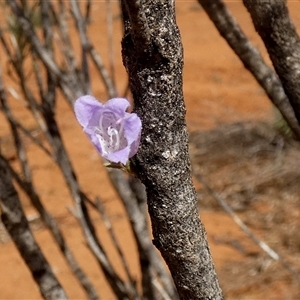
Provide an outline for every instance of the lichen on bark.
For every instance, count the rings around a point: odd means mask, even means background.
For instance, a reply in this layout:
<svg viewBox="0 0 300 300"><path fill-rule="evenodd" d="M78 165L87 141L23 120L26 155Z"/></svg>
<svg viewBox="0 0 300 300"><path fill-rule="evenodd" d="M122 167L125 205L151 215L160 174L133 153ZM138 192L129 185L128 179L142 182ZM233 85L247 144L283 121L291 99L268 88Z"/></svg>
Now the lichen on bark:
<svg viewBox="0 0 300 300"><path fill-rule="evenodd" d="M129 76L130 86L134 99L135 111L142 120L143 127L140 148L133 160L140 178L146 187L149 212L151 220L153 233L153 243L160 251L170 270L181 299L222 299L222 293L219 286L207 241L205 229L199 218L196 193L191 178L191 168L188 150L188 136L185 118L186 111L183 96L182 86L183 52L179 30L176 23L174 1L161 0L147 1L137 1L123 0L122 5L124 28L124 37L122 42L123 60Z"/></svg>

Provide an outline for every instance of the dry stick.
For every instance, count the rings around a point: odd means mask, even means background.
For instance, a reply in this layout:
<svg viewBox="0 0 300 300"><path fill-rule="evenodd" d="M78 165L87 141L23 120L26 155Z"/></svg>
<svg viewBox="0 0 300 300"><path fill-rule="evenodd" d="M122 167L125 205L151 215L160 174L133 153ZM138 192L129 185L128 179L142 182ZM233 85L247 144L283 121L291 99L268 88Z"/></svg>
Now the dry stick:
<svg viewBox="0 0 300 300"><path fill-rule="evenodd" d="M145 223L145 227L148 228L148 220L146 216L146 212L147 198L145 187L138 178L135 177L130 175L129 182L130 187L136 198L138 206L144 218L143 222ZM163 298L164 299L170 299L170 297L162 287L160 282L155 278L152 282L152 283ZM173 290L171 296L173 300L177 298L177 292L175 296L173 283L166 283L171 286ZM162 277L159 273L158 275L159 278ZM168 274L166 278L169 278ZM166 274L163 275L166 276Z"/></svg>
<svg viewBox="0 0 300 300"><path fill-rule="evenodd" d="M90 55L93 62L96 67L103 82L108 92L110 98L117 96L116 89L105 67L101 57L96 50L90 41L87 35L86 31L82 31L82 38L86 43L86 47ZM67 27L65 23L65 10L64 1L60 1L60 18L57 19L59 28L63 38L63 41L66 42L66 45L64 53L67 58L69 56L68 47L72 48L69 37ZM69 103L73 104L74 98L74 94L70 93L71 88L69 88L65 85L62 84L61 87L62 90L69 102ZM71 66L74 66L70 70L71 73L75 72L74 64L76 68L75 62L73 57L69 57L68 61L71 62ZM82 91L76 93L76 98L84 94L84 91L80 90ZM89 9L88 7L92 4L87 4L87 11L86 15L89 16ZM77 5L76 1L73 5Z"/></svg>
<svg viewBox="0 0 300 300"><path fill-rule="evenodd" d="M49 3L53 18L57 27L58 33L54 37L57 41L57 46L61 49L62 55L65 61L66 65L66 67L70 73L76 74L76 61L75 56L70 38L67 24L66 23L67 19L67 15L64 1L59 1L59 12L56 12L51 2Z"/></svg>
<svg viewBox="0 0 300 300"><path fill-rule="evenodd" d="M118 96L117 95L115 85L113 81L109 75L103 63L100 55L99 55L89 39L85 27L84 29L85 24L84 20L79 10L78 4L76 0L70 0L73 12L80 35L81 42L85 53L89 53L92 59L107 90L110 98ZM84 72L84 67L83 70Z"/></svg>
<svg viewBox="0 0 300 300"><path fill-rule="evenodd" d="M198 1L206 12L218 30L221 35L244 64L245 68L249 70L254 77L264 90L270 99L280 112L294 133L297 139L300 139L300 127L292 107L284 91L280 81L273 70L267 66L257 48L254 47L241 29L232 15L225 5L222 0L215 0L211 1L203 0L198 0Z"/></svg>
<svg viewBox="0 0 300 300"><path fill-rule="evenodd" d="M130 175L129 182L130 187L136 198L138 206L144 218L145 227L148 228L148 220L146 216L146 212L147 198L145 187L138 178L135 177ZM152 283L163 298L164 299L170 299L170 297L162 287L160 281L159 283L155 277ZM172 282L170 286L173 290L171 298L174 299L177 297L177 292L175 296L174 293L174 286ZM158 278L162 276L158 274ZM168 278L170 277L167 274ZM166 276L165 273L164 276ZM166 283L169 284L171 283Z"/></svg>
<svg viewBox="0 0 300 300"><path fill-rule="evenodd" d="M70 0L71 6L71 10L75 20L77 29L79 33L82 51L82 68L81 73L83 76L84 85L83 90L84 94L91 94L91 90L89 72L87 56L90 46L90 44L87 38L86 29L86 23L81 13L79 8L78 1L76 0Z"/></svg>
<svg viewBox="0 0 300 300"><path fill-rule="evenodd" d="M1 43L14 68L19 79L19 82L22 89L23 93L29 104L30 111L32 112L41 130L45 133L46 131L45 124L41 117L39 112L40 108L36 101L34 99L33 95L27 86L27 82L24 69L23 70L24 57L19 54L19 50L17 42L15 44L15 50L16 54L15 57L9 49L8 44L1 31L0 32L0 37ZM42 87L41 79L41 75L39 71L36 66L36 56L34 50L32 50L32 54L34 70L39 88L40 93L41 97L45 95ZM12 39L14 37L11 35Z"/></svg>
<svg viewBox="0 0 300 300"><path fill-rule="evenodd" d="M101 57L93 46L92 44L89 52L92 60L103 82L108 93L109 98L112 98L117 96L117 92L115 87L112 81L109 76L109 75L105 67Z"/></svg>
<svg viewBox="0 0 300 300"><path fill-rule="evenodd" d="M137 198L135 196L127 180L125 180L123 173L119 170L110 169L108 172L111 181L126 209L138 248L141 264L141 271L145 276L144 280L150 280L152 285L153 278L151 268L157 273L164 286L164 288L172 299L177 299L177 292L175 291L173 283L163 264L161 259L152 244L149 236L147 222L145 214L140 209ZM147 288L147 282L144 282L144 287Z"/></svg>
<svg viewBox="0 0 300 300"><path fill-rule="evenodd" d="M65 1L59 0L59 11L57 14L56 12L51 2L50 1L50 6L52 13L54 19L58 29L58 35L54 36L56 37L58 47L61 49L62 55L65 60L67 71L68 74L72 74L76 77L75 81L80 84L81 88L84 85L81 81L82 78L78 75L77 68L76 60L72 46L68 29L67 22L66 24L67 16L67 12L65 4ZM75 98L83 95L84 93L80 91L76 93L76 95L72 92L72 88L69 88L68 85L59 82L60 88L64 95L69 100L69 104L73 105L73 102Z"/></svg>
<svg viewBox="0 0 300 300"><path fill-rule="evenodd" d="M106 227L118 252L123 264L126 273L128 278L133 285L135 285L131 275L130 274L124 255L120 246L113 230L112 224L110 222L109 218L108 218L103 205L98 196L96 199L96 203L92 202L90 199L86 199L91 206L96 209L100 213ZM157 290L161 295L162 299L169 300L171 299L167 292L160 282L155 278L153 277L151 281L151 282ZM140 189L141 185L136 184L135 188L140 191ZM141 191L141 194L144 194L143 191ZM141 212L145 211L141 209ZM151 270L152 273L155 270ZM173 300L176 298L172 298ZM134 178L137 180L139 179ZM142 203L145 204L145 202ZM133 182L135 181L134 179Z"/></svg>
<svg viewBox="0 0 300 300"><path fill-rule="evenodd" d="M11 7L12 11L17 18L22 29L23 29L24 33L29 40L39 56L48 69L50 70L57 76L62 80L66 80L62 72L58 66L53 60L46 49L45 48L41 43L39 40L38 36L36 34L32 24L26 17L24 14L24 11L20 8L15 0L11 0L7 1L7 2L10 7Z"/></svg>
<svg viewBox="0 0 300 300"><path fill-rule="evenodd" d="M52 271L41 250L35 240L31 231L27 220L21 205L20 200L11 180L9 172L1 156L0 159L0 202L2 211L1 218L2 221L24 260L30 270L33 277L40 289L40 291L43 297L48 300L57 300L68 299L64 291Z"/></svg>
<svg viewBox="0 0 300 300"><path fill-rule="evenodd" d="M85 17L85 23L87 26L90 21L91 7L92 2L90 1L92 0L87 0L86 8Z"/></svg>
<svg viewBox="0 0 300 300"><path fill-rule="evenodd" d="M15 58L13 54L9 49L7 42L3 35L0 29L0 40L3 47L15 70L17 75L20 79L20 84L25 97L28 101L30 110L33 114L41 130L45 133L45 125L40 115L38 105L34 105L34 99L28 88L26 86L26 79L24 75L24 70L22 66L23 64L22 57L16 54ZM12 114L6 115L9 117L11 122L12 122L22 130L29 138L49 155L51 156L50 152L45 147L42 143L30 134L31 133L14 118L13 119ZM16 53L18 52L17 46L16 48ZM35 60L34 65L35 67ZM39 74L39 72L36 73Z"/></svg>
<svg viewBox="0 0 300 300"><path fill-rule="evenodd" d="M153 284L157 290L161 295L162 299L167 300L175 300L171 298L170 297L167 293L166 293L164 289L161 288L161 285L156 278L153 280Z"/></svg>
<svg viewBox="0 0 300 300"><path fill-rule="evenodd" d="M113 85L116 86L115 73L114 51L113 42L113 18L112 13L111 0L106 0L106 12L107 10L106 17L107 29L108 45L110 69L110 75L112 82Z"/></svg>
<svg viewBox="0 0 300 300"><path fill-rule="evenodd" d="M237 225L241 228L244 233L248 236L265 252L274 260L280 262L300 283L300 277L296 270L289 264L277 253L272 249L263 241L258 238L246 225L234 212L231 207L227 204L225 200L221 198L218 194L206 181L194 168L194 174L197 180L203 184L208 191L218 203L232 218Z"/></svg>
<svg viewBox="0 0 300 300"><path fill-rule="evenodd" d="M31 175L30 168L27 161L25 149L17 129L14 122L11 122L12 119L14 119L12 114L9 108L7 103L2 81L2 78L0 80L0 91L1 95L0 98L0 102L2 106L2 110L8 121L10 126L11 131L13 136L15 147L21 166L23 175L25 178L25 180L29 180L29 179ZM1 75L0 73L0 77L2 77L2 73Z"/></svg>
<svg viewBox="0 0 300 300"><path fill-rule="evenodd" d="M129 183L130 187L134 194L137 200L138 205L140 210L144 216L145 218L146 227L148 227L147 211L146 212L147 202L147 198L146 191L145 187L138 178L134 176L130 176L129 181Z"/></svg>
<svg viewBox="0 0 300 300"><path fill-rule="evenodd" d="M37 139L19 122L15 119L10 111L6 110L5 115L6 113L6 116L9 120L11 122L18 128L37 145L49 156L53 156L52 155L48 149ZM21 77L21 81L24 80L23 71L20 71L20 67L22 63L23 62L19 62L14 59L13 53L10 51L6 41L0 28L0 40L3 47L15 70L17 74ZM44 133L45 130L45 126L38 112L37 111L38 109L34 106L30 106L30 110L33 111L34 116L38 123L40 128ZM39 87L40 91L43 87ZM41 74L38 72L36 72L36 74ZM30 100L33 97L29 97ZM34 67L35 65L35 60L34 62ZM32 104L33 103L29 101L29 103L31 103ZM23 85L24 87L24 82ZM27 90L26 88L25 91Z"/></svg>
<svg viewBox="0 0 300 300"><path fill-rule="evenodd" d="M300 124L300 90L299 86L300 78L300 38L297 32L297 30L290 17L286 3L286 0L271 0L267 1L249 0L242 0L245 6L250 14L257 33L258 32L264 43L277 74L281 81L285 92L294 111L299 124Z"/></svg>
<svg viewBox="0 0 300 300"><path fill-rule="evenodd" d="M27 129L12 116L7 114L7 119L8 117L9 121L13 123L15 127L21 131L22 132L35 144L41 149L44 151L47 156L52 157L52 153L42 144L40 140L34 137L31 132Z"/></svg>
<svg viewBox="0 0 300 300"><path fill-rule="evenodd" d="M25 15L21 8L17 4L16 0L10 0L6 3L11 7L12 11L16 16L20 26L31 45L45 66L47 70L51 70L52 73L56 76L59 81L59 84L64 87L66 93L75 97L79 97L82 93L78 84L77 79L79 78L74 74L66 74L62 71L49 54L47 50L41 43L32 25Z"/></svg>
<svg viewBox="0 0 300 300"><path fill-rule="evenodd" d="M135 280L133 278L131 274L124 254L116 236L111 223L106 213L104 206L101 201L99 197L96 197L96 199L95 203L90 200L91 199L86 198L86 199L91 206L99 212L106 228L109 234L114 245L114 247L117 251L120 258L127 277L131 285L131 287L135 292L135 299L140 299L136 286Z"/></svg>
<svg viewBox="0 0 300 300"><path fill-rule="evenodd" d="M5 38L1 34L1 42L5 50L7 55L11 61L16 73L16 74L19 79L19 83L21 87L23 93L29 105L27 108L30 110L38 124L40 129L45 133L46 131L45 124L40 114L40 107L35 100L33 95L28 87L28 81L25 75L25 71L23 67L24 63L24 57L19 55L18 54L19 50L18 49L18 43L15 44L15 53L16 51L15 59L12 52L8 48ZM39 75L36 75L41 97L44 93L40 80L41 80L40 76L41 76L40 71L36 68L34 51L32 51L33 63L34 69L34 73Z"/></svg>
<svg viewBox="0 0 300 300"><path fill-rule="evenodd" d="M43 221L47 227L50 231L54 239L58 245L66 260L75 276L78 280L86 292L89 300L94 300L99 299L95 288L89 279L80 267L67 243L57 223L50 213L45 209L37 193L36 193L31 181L27 182L21 179L19 175L13 169L4 157L0 153L0 159L5 160L6 166L12 175L19 185L28 196L32 203L39 213Z"/></svg>
<svg viewBox="0 0 300 300"><path fill-rule="evenodd" d="M137 207L134 195L129 193L131 193L128 185L126 189L126 184L123 177L121 173L119 176L110 176L113 183L126 209L134 235L138 245L139 253L141 262L140 264L142 268L142 277L145 272L152 274L154 270L155 272L166 287L163 287L157 280L154 275L148 276L144 280L148 279L148 282L146 286L143 285L146 291L142 299L154 299L150 297L148 292L147 294L149 284L154 285L164 299L168 299L171 296L164 296L169 294L174 295L174 287L170 281L170 278L161 262L161 258L157 257L151 242L147 245L139 240L144 239L146 241L149 235L143 223L145 223L147 229L147 223L145 220L145 214L140 214L137 218L137 211L135 210L135 206ZM128 277L134 286L134 282L130 274L126 269L128 269L126 261L123 262L124 256L116 238L112 230L112 227L104 211L103 212L104 207L97 197L96 204L87 197L86 201L99 212L104 219L104 223L108 229L117 250L121 258ZM145 255L150 259L149 263L145 261ZM176 299L175 295L172 299ZM150 254L152 249L152 255Z"/></svg>

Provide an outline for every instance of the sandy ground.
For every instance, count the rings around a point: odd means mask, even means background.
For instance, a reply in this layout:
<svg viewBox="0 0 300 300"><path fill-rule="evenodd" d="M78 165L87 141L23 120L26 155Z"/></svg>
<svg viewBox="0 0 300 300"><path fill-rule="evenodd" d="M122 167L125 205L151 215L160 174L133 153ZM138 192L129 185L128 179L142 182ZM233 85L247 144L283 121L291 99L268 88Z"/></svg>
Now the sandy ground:
<svg viewBox="0 0 300 300"><path fill-rule="evenodd" d="M177 1L177 19L181 32L184 49L185 64L184 69L184 89L187 111L187 122L190 133L217 128L223 128L225 124L249 121L264 121L273 122L274 112L270 103L262 90L218 33L202 9L193 1ZM247 265L250 251L256 254L250 258L258 261L263 253L244 234L223 210L206 204L202 207L200 215L206 227L213 256L221 282L228 299L295 299L297 287L291 277L268 277L264 280L250 284L250 277L244 276L244 280L237 280L242 277L237 269L238 265L243 266L244 274L249 274L252 265ZM92 197L101 196L127 258L134 277L139 278L135 248L123 208L110 185L97 154L82 132L74 117L73 112L64 101L59 101L57 117L67 149L78 175L80 183L86 193ZM45 205L58 221L76 257L97 288L102 299L114 299L102 275L86 247L81 231L76 221L66 208L73 205L69 193L57 168L40 150L28 141L26 145L38 193L42 196ZM2 232L0 247L0 299L41 299L40 294L36 286L12 242ZM85 295L72 275L49 234L38 221L33 227L36 238L70 299L84 299ZM93 10L90 34L104 59L107 59L105 17L105 3L95 1ZM248 36L262 52L264 57L268 60L262 43L255 32L245 8L238 1L227 1L228 6ZM114 13L116 68L117 82L120 93L124 91L126 83L126 75L120 58L120 42L121 38L119 15ZM99 217L95 215L94 220L102 240L117 268L120 263L111 249L111 245ZM4 118L0 115L0 131L5 153L9 153L12 148L12 143ZM290 11L296 24L300 29L300 3L290 1ZM30 126L32 122L20 103L14 102L14 108L19 117ZM22 202L28 216L34 216L35 212L26 198L21 192ZM103 85L94 79L93 86L96 97L103 98ZM241 243L246 247L247 253L241 251L228 242L228 237ZM225 180L229 175L222 173L216 175L218 181ZM270 272L281 272L282 266L276 265ZM220 237L227 238L227 242L220 242ZM195 181L201 195L201 185ZM272 227L265 232L271 234ZM199 199L201 208L202 195ZM257 228L257 235L262 232ZM259 210L263 207L256 204Z"/></svg>

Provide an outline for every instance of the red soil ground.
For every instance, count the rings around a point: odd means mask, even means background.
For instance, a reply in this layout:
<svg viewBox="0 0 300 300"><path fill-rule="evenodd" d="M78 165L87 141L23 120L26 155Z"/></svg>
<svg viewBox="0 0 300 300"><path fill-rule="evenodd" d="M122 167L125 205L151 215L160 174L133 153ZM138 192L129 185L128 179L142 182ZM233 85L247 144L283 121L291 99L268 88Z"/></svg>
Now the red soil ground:
<svg viewBox="0 0 300 300"><path fill-rule="evenodd" d="M205 130L239 121L273 120L274 112L270 103L263 91L218 33L204 12L195 1L177 1L177 19L184 47L184 89L187 111L187 121L190 132ZM81 186L92 197L100 195L105 204L108 214L112 221L134 276L139 277L136 254L125 213L108 180L96 152L90 144L75 119L72 111L63 100L58 102L58 119L66 146L78 175ZM71 197L57 168L35 146L28 142L27 148L38 193L42 196L45 205L58 221L76 257L97 288L103 299L114 299L102 275L86 247L81 231L75 219L68 211L66 207L72 205ZM230 260L233 266L246 260L246 256L230 245L216 242L215 236L232 236L258 251L227 214L221 210L204 209L200 214L206 228L210 245L222 286L232 285L232 279L222 271ZM41 299L40 294L30 274L12 242L3 235L0 245L0 299ZM70 299L84 299L85 295L72 275L47 230L37 224L34 228L35 236L61 283L66 290ZM249 290L241 288L233 294L228 293L228 299L292 299L286 297L289 288L287 283L280 280L276 282L265 282ZM94 1L90 34L104 59L107 59L105 17L105 3ZM262 52L268 62L268 59L262 43L255 32L248 14L246 10L239 1L227 1L228 6L247 35ZM120 56L120 45L121 35L118 14L115 13L114 23L115 29L115 48L117 79L120 93L125 89L126 79ZM115 253L111 251L110 243L99 217L94 216L95 223L101 235L102 240L116 265L120 264ZM6 153L11 149L12 145L4 119L0 115L0 131ZM296 25L300 29L300 3L290 1L289 5L291 14ZM31 122L19 103L15 103L14 107L19 117L29 124ZM20 194L28 217L36 213L24 195ZM93 80L95 95L103 98L103 87Z"/></svg>

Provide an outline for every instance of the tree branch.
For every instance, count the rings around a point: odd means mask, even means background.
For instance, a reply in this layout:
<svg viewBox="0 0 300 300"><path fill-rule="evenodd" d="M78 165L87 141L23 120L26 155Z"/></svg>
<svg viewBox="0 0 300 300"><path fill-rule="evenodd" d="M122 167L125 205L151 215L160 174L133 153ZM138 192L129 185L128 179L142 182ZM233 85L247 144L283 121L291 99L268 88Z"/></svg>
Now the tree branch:
<svg viewBox="0 0 300 300"><path fill-rule="evenodd" d="M174 1L161 0L145 1L121 0L122 5L124 26L124 37L122 42L123 60L129 76L136 112L142 120L143 129L139 151L133 161L136 165L138 174L146 188L155 246L159 249L170 270L181 299L223 299L212 261L204 227L199 218L196 193L192 183L188 147L187 131L185 119L185 107L182 90L182 73L183 61L181 40L175 19Z"/></svg>
<svg viewBox="0 0 300 300"><path fill-rule="evenodd" d="M5 163L0 156L0 201L2 213L1 215L1 219L7 230L13 240L21 255L30 270L33 277L40 289L41 294L45 299L56 300L67 299L66 294L57 280L43 254L35 240L29 227L29 225L22 208L20 202L18 195L14 187L8 170L5 165Z"/></svg>
<svg viewBox="0 0 300 300"><path fill-rule="evenodd" d="M246 69L250 71L253 76L262 87L272 102L278 109L298 140L300 140L300 127L287 97L286 96L280 81L273 70L267 66L257 48L256 49L248 39L231 14L222 0L206 1L208 0L198 0L198 1L206 12L218 30L220 34L226 41L243 63Z"/></svg>
<svg viewBox="0 0 300 300"><path fill-rule="evenodd" d="M243 0L243 2L250 14L256 30L261 37L267 49L275 69L282 83L285 92L293 108L299 124L300 124L300 88L299 84L300 80L300 40L295 27L290 18L285 0L271 0L267 1L253 0Z"/></svg>

